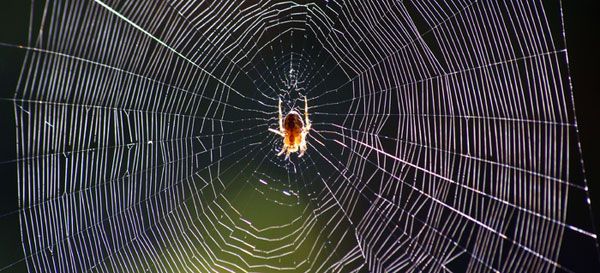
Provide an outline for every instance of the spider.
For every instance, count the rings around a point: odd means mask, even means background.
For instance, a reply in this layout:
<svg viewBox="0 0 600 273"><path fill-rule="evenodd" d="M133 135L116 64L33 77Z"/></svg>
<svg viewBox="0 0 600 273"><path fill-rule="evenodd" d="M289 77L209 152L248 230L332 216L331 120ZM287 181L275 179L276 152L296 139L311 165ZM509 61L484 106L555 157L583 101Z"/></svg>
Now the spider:
<svg viewBox="0 0 600 273"><path fill-rule="evenodd" d="M279 130L270 128L268 130L283 137L283 145L282 150L277 154L279 156L285 153L285 158L288 159L291 153L299 152L299 157L301 157L307 149L306 137L311 129L311 123L308 117L308 106L306 97L304 97L305 104L304 117L305 121L303 121L300 114L292 109L283 119L282 112L282 102L279 98Z"/></svg>

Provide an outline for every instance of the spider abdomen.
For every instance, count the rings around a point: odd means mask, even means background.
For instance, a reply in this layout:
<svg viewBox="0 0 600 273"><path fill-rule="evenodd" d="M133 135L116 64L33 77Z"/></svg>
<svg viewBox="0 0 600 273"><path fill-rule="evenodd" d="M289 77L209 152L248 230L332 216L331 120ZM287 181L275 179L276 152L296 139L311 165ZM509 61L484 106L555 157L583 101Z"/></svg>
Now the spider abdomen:
<svg viewBox="0 0 600 273"><path fill-rule="evenodd" d="M284 140L289 147L294 147L298 146L301 142L301 135L302 129L304 125L302 119L300 115L294 111L285 116L284 123L284 130L285 138Z"/></svg>

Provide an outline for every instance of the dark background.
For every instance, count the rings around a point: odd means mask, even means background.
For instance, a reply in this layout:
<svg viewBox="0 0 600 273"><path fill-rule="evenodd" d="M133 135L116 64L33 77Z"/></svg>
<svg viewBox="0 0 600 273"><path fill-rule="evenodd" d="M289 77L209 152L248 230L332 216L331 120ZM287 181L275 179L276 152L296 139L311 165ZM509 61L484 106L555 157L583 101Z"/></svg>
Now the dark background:
<svg viewBox="0 0 600 273"><path fill-rule="evenodd" d="M597 9L591 6L595 1L563 1L564 19L571 76L581 146L587 182L592 202L592 209L596 230L596 234L600 234L600 186L598 182L600 174L598 167L600 163L600 102L599 98L600 70L600 58L598 52L600 48L600 27Z"/></svg>

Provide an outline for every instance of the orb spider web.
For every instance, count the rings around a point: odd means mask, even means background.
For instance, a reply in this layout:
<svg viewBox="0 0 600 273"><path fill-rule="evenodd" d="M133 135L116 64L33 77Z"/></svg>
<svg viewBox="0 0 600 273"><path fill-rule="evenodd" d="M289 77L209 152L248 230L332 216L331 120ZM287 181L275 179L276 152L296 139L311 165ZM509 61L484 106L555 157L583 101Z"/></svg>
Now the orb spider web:
<svg viewBox="0 0 600 273"><path fill-rule="evenodd" d="M5 210L0 219L12 219L19 230L19 252L0 271L63 272L579 272L600 268L596 235L591 221L588 191L579 145L560 1L197 1L63 0L26 2L27 37L18 42L0 42L5 54L16 52L22 59L12 98L4 99L4 109L10 109L14 122L16 156L1 163L17 173L18 208ZM277 127L278 100L282 99L287 110L302 106L306 95L312 124L305 156L277 157L282 140L267 130Z"/></svg>

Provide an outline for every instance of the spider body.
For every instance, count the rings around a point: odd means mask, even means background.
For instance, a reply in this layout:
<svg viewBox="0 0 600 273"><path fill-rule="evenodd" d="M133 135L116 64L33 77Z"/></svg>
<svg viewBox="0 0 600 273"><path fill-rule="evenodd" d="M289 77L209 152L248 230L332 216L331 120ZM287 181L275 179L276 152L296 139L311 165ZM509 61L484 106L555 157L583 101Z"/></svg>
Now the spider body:
<svg viewBox="0 0 600 273"><path fill-rule="evenodd" d="M305 114L304 121L299 113L293 110L288 113L284 118L282 114L282 102L280 98L279 103L279 130L269 128L270 131L283 137L283 147L278 155L282 155L285 153L287 159L291 153L299 152L299 158L303 155L307 148L306 137L310 131L311 125L310 121L308 118L308 110L307 101L305 97Z"/></svg>

